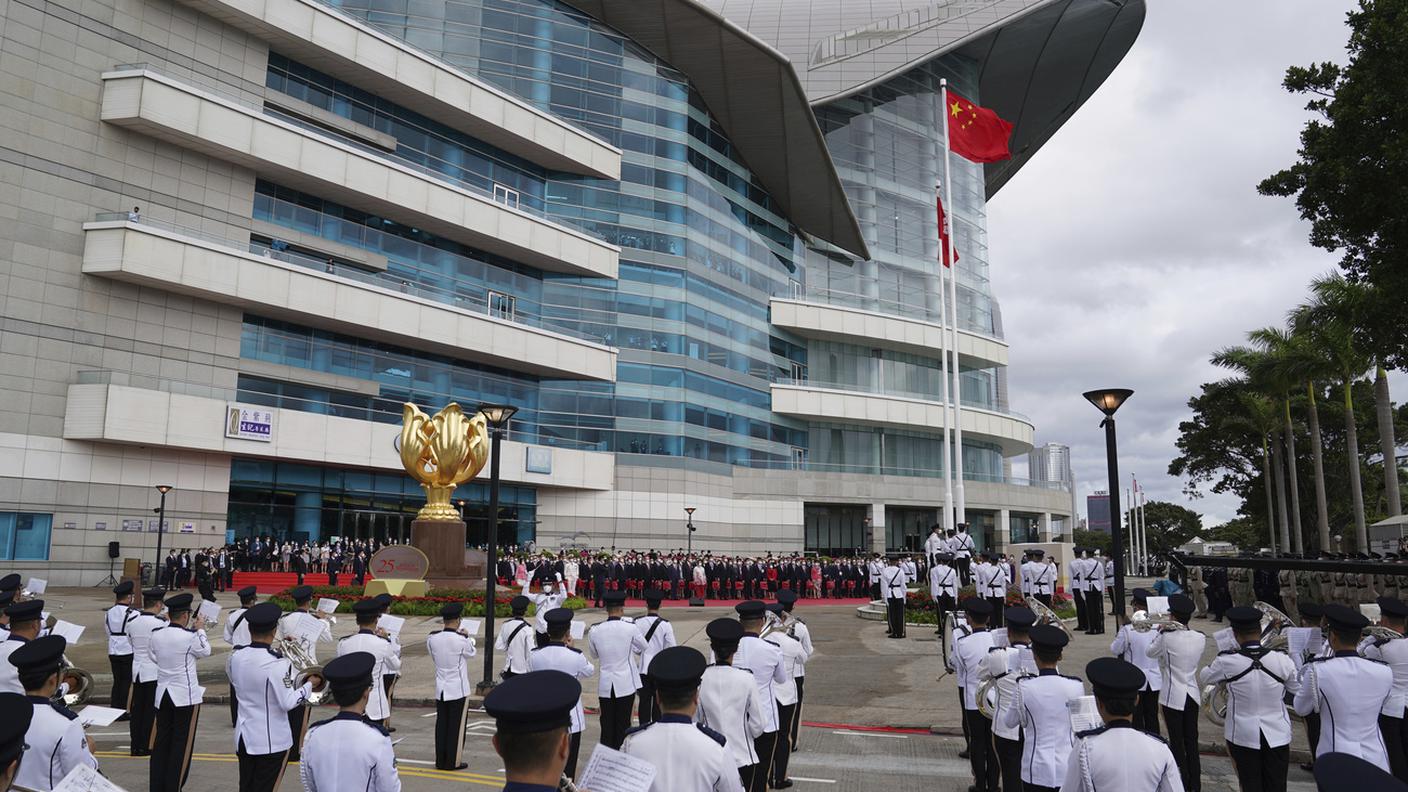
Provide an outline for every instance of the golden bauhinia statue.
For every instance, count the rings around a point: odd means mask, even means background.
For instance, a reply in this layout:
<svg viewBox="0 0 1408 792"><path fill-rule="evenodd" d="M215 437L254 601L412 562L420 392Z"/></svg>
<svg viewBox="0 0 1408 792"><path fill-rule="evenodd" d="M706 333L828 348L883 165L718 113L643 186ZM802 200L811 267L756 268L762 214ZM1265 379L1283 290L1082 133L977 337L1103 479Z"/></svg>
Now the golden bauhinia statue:
<svg viewBox="0 0 1408 792"><path fill-rule="evenodd" d="M408 402L403 406L403 425L400 439L399 452L404 468L426 491L427 503L418 513L418 520L443 521L459 521L462 517L450 502L450 496L459 485L473 479L487 463L490 448L487 432L487 422L482 414L476 413L471 417L466 416L457 403L451 403L432 417L426 415L415 405Z"/></svg>

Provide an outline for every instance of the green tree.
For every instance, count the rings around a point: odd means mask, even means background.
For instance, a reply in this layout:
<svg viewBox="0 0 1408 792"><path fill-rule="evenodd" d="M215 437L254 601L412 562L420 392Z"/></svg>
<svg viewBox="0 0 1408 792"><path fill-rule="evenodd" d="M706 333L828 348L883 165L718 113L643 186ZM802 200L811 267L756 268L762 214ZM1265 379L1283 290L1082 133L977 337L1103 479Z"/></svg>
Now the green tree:
<svg viewBox="0 0 1408 792"><path fill-rule="evenodd" d="M1145 535L1148 539L1151 556L1175 550L1202 532L1202 516L1196 512L1180 505L1164 501L1150 501L1144 507Z"/></svg>
<svg viewBox="0 0 1408 792"><path fill-rule="evenodd" d="M1255 550L1263 545L1262 539L1264 535L1260 530L1256 521L1246 516L1242 516L1225 523L1208 529L1205 538L1210 540L1230 542L1241 550Z"/></svg>
<svg viewBox="0 0 1408 792"><path fill-rule="evenodd" d="M1087 530L1074 530L1073 535L1073 542L1076 546L1099 549L1104 556L1108 556L1111 545L1111 537L1109 533Z"/></svg>

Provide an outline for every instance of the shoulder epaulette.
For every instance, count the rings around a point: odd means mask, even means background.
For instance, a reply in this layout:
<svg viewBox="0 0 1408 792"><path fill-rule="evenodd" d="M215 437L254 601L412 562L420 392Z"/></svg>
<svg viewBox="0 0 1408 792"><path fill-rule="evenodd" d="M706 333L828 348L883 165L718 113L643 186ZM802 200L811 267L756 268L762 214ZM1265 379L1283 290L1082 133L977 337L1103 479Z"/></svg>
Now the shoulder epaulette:
<svg viewBox="0 0 1408 792"><path fill-rule="evenodd" d="M703 724L696 724L697 728L703 733L721 746L726 746L726 737L722 734L714 730Z"/></svg>
<svg viewBox="0 0 1408 792"><path fill-rule="evenodd" d="M381 724L368 719L364 716L361 723L375 730L384 736L389 736L390 732L388 729Z"/></svg>
<svg viewBox="0 0 1408 792"><path fill-rule="evenodd" d="M988 648L988 652L991 653L996 651L1000 651L1008 647L997 646L995 645Z"/></svg>
<svg viewBox="0 0 1408 792"><path fill-rule="evenodd" d="M1317 657L1310 658L1304 661L1304 664L1318 663L1326 660L1333 659L1333 657L1321 656L1315 656Z"/></svg>
<svg viewBox="0 0 1408 792"><path fill-rule="evenodd" d="M1219 656L1240 654L1241 653L1240 649L1229 649L1227 650L1219 651L1218 654Z"/></svg>
<svg viewBox="0 0 1408 792"><path fill-rule="evenodd" d="M1099 727L1078 732L1075 735L1076 738L1085 738L1095 736L1103 733L1108 730L1108 727L1103 725Z"/></svg>
<svg viewBox="0 0 1408 792"><path fill-rule="evenodd" d="M1161 735L1146 731L1140 730L1136 730L1140 733L1163 744L1167 745L1167 742Z"/></svg>
<svg viewBox="0 0 1408 792"><path fill-rule="evenodd" d="M642 732L648 729L654 722L628 728L624 736L629 737L634 734Z"/></svg>
<svg viewBox="0 0 1408 792"><path fill-rule="evenodd" d="M69 720L75 720L79 717L74 711L61 702L51 701L50 706L57 712Z"/></svg>
<svg viewBox="0 0 1408 792"><path fill-rule="evenodd" d="M771 640L765 639L761 639L766 643L776 647L780 649L780 644L777 643Z"/></svg>
<svg viewBox="0 0 1408 792"><path fill-rule="evenodd" d="M1083 683L1085 682L1079 677L1071 675L1060 674L1059 676L1066 679Z"/></svg>

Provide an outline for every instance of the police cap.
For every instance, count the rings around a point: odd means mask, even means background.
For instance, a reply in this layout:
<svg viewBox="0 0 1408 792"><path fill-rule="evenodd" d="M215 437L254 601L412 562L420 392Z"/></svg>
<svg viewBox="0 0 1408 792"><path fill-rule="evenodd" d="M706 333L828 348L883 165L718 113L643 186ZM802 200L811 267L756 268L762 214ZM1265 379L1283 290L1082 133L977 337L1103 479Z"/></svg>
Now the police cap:
<svg viewBox="0 0 1408 792"><path fill-rule="evenodd" d="M520 595L515 595L510 601L510 609L516 614L521 614L525 612L531 602L526 596Z"/></svg>
<svg viewBox="0 0 1408 792"><path fill-rule="evenodd" d="M571 609L565 608L556 608L546 612L543 617L545 622L549 628L563 626L573 621L574 613Z"/></svg>
<svg viewBox="0 0 1408 792"><path fill-rule="evenodd" d="M1117 696L1134 693L1144 686L1146 679L1144 672L1138 667L1124 660L1114 657L1100 657L1086 665L1086 676L1091 683L1093 692L1098 696Z"/></svg>
<svg viewBox="0 0 1408 792"><path fill-rule="evenodd" d="M1254 607L1246 606L1238 606L1228 610L1226 614L1229 624L1234 628L1246 628L1261 625L1262 613Z"/></svg>
<svg viewBox="0 0 1408 792"><path fill-rule="evenodd" d="M1190 615L1195 612L1196 607L1193 599L1185 594L1174 594L1168 597L1168 608L1170 612L1181 615Z"/></svg>
<svg viewBox="0 0 1408 792"><path fill-rule="evenodd" d="M1028 630L1035 624L1037 619L1035 613L1030 609L1024 606L1013 606L1005 609L1004 614L1004 621L1010 628L1014 628L1018 630Z"/></svg>
<svg viewBox="0 0 1408 792"><path fill-rule="evenodd" d="M322 675L334 692L358 690L369 687L372 683L372 674L376 659L370 652L353 652L334 658L324 665Z"/></svg>
<svg viewBox="0 0 1408 792"><path fill-rule="evenodd" d="M255 586L251 585L242 588L236 593L242 603L248 600L255 598L257 594L257 590Z"/></svg>
<svg viewBox="0 0 1408 792"><path fill-rule="evenodd" d="M763 602L756 600L749 600L739 603L734 606L737 613L741 619L762 619L765 606Z"/></svg>
<svg viewBox="0 0 1408 792"><path fill-rule="evenodd" d="M1329 622L1331 629L1342 632L1361 631L1370 624L1368 618L1358 611L1343 605L1335 604L1329 604L1324 607L1324 615Z"/></svg>
<svg viewBox="0 0 1408 792"><path fill-rule="evenodd" d="M292 598L295 602L300 603L307 601L312 598L314 591L311 586L303 585L294 587L290 592Z"/></svg>
<svg viewBox="0 0 1408 792"><path fill-rule="evenodd" d="M659 690L679 692L686 692L698 688L707 664L706 657L696 649L686 646L674 646L663 650L655 656L649 666L649 676Z"/></svg>
<svg viewBox="0 0 1408 792"><path fill-rule="evenodd" d="M543 670L517 675L495 686L484 699L483 705L487 713L495 718L498 734L518 734L538 733L570 726L571 713L581 698L581 685L575 678L563 672L554 670Z"/></svg>
<svg viewBox="0 0 1408 792"><path fill-rule="evenodd" d="M44 606L44 600L31 600L19 603L12 604L5 610L11 624L28 621L36 621L42 618L42 613Z"/></svg>
<svg viewBox="0 0 1408 792"><path fill-rule="evenodd" d="M37 638L25 643L9 655L9 662L22 673L57 670L62 664L67 642L62 636L52 635Z"/></svg>
<svg viewBox="0 0 1408 792"><path fill-rule="evenodd" d="M0 767L4 767L16 758L28 747L25 743L25 737L34 714L34 705L27 697L17 693L0 693Z"/></svg>
<svg viewBox="0 0 1408 792"><path fill-rule="evenodd" d="M1048 649L1059 649L1065 647L1069 642L1069 636L1060 628L1050 625L1039 625L1031 628L1029 637L1034 647L1040 647Z"/></svg>
<svg viewBox="0 0 1408 792"><path fill-rule="evenodd" d="M164 602L169 612L173 613L178 613L191 610L191 606L194 598L192 594L188 593L180 593L168 598Z"/></svg>
<svg viewBox="0 0 1408 792"><path fill-rule="evenodd" d="M244 620L248 625L251 632L259 633L268 632L274 629L282 615L281 607L272 602L264 602L252 606L243 613Z"/></svg>
<svg viewBox="0 0 1408 792"><path fill-rule="evenodd" d="M124 580L112 589L113 593L119 597L123 597L132 593L135 587L133 581L129 580Z"/></svg>
<svg viewBox="0 0 1408 792"><path fill-rule="evenodd" d="M742 626L737 620L726 618L720 618L710 621L706 626L706 634L710 641L721 644L736 643L745 635Z"/></svg>

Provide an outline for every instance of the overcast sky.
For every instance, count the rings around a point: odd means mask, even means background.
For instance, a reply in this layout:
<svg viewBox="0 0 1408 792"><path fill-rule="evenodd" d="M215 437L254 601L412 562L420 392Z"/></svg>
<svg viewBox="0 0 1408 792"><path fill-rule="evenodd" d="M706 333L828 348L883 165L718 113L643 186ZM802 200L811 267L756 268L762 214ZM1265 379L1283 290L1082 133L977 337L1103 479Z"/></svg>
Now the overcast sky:
<svg viewBox="0 0 1408 792"><path fill-rule="evenodd" d="M1235 518L1238 500L1231 496L1183 497L1182 482L1166 474L1187 400L1204 381L1226 375L1207 362L1211 351L1244 341L1246 330L1284 321L1286 311L1304 299L1310 279L1333 268L1336 256L1311 247L1291 199L1260 197L1254 187L1260 179L1294 161L1305 102L1279 87L1287 65L1344 59L1346 0L1151 0L1140 38L1109 80L990 203L988 213L993 286L1001 305L1010 352L1011 406L1035 419L1038 441L1072 445L1081 511L1086 493L1105 488L1106 468L1099 413L1079 394L1098 387L1130 387L1136 393L1118 414L1122 491L1133 472L1152 499L1172 500L1204 513L1206 526ZM1408 381L1394 377L1395 397L1403 400Z"/></svg>

